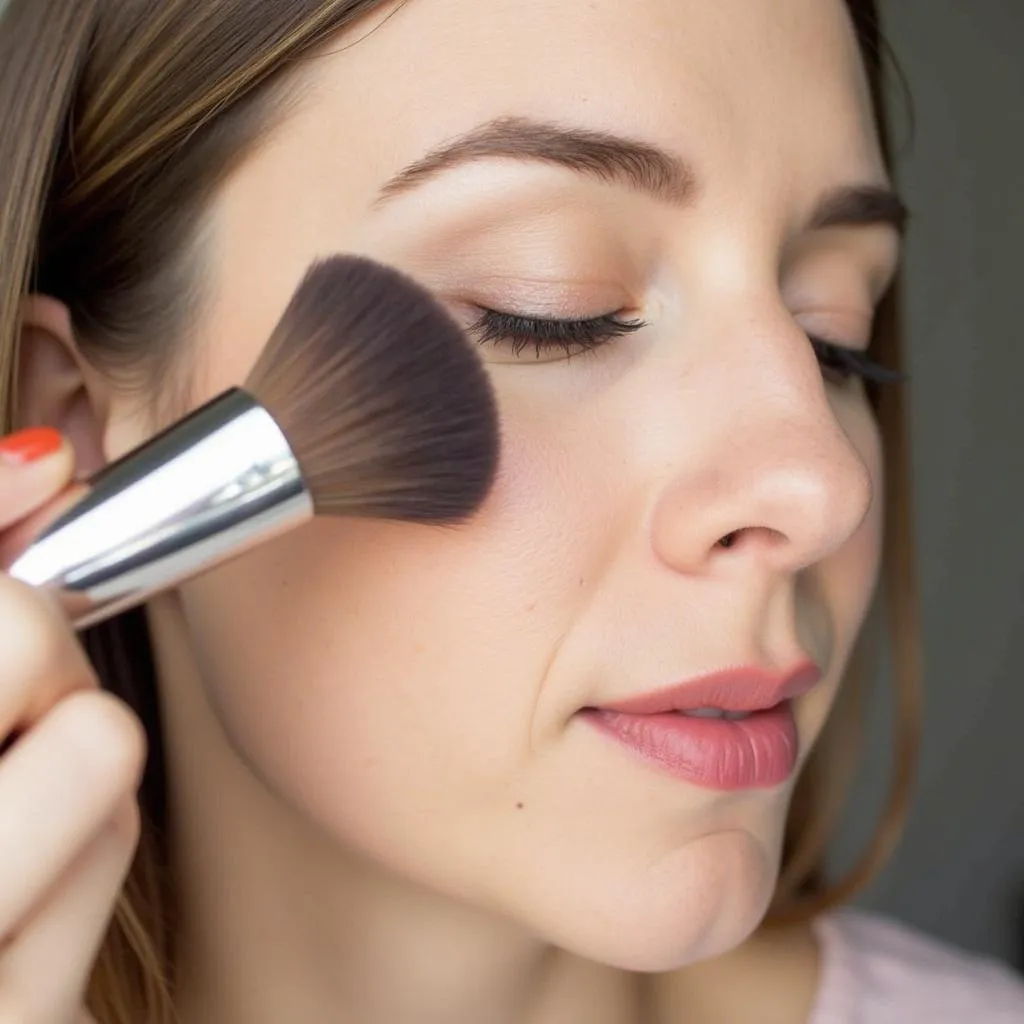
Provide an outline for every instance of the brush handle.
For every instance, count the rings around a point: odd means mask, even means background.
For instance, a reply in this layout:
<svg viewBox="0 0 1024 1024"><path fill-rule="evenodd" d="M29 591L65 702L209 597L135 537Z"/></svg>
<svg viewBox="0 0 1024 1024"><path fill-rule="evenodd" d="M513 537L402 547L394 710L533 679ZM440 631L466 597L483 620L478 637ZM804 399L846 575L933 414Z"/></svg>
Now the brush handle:
<svg viewBox="0 0 1024 1024"><path fill-rule="evenodd" d="M312 498L290 445L274 419L252 396L239 389L231 389L99 473L90 481L87 495L46 529L8 570L13 577L54 592L76 629L83 629L141 603L146 599L310 519L314 511Z"/></svg>

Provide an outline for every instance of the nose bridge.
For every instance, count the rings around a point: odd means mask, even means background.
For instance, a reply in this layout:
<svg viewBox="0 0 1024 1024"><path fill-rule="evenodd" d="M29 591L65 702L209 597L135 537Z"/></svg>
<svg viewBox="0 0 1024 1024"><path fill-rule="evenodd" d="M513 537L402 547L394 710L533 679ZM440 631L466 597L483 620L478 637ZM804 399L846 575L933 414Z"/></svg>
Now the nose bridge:
<svg viewBox="0 0 1024 1024"><path fill-rule="evenodd" d="M846 433L831 404L812 349L788 313L765 310L719 332L703 359L708 385L702 405L701 445L688 447L685 463L666 485L655 509L652 538L661 559L683 569L696 569L725 545L733 549L741 539L747 550L778 568L795 571L824 558L854 533L866 515L872 500L872 477L864 457Z"/></svg>
<svg viewBox="0 0 1024 1024"><path fill-rule="evenodd" d="M730 415L722 419L721 426L732 434L729 444L738 445L754 460L768 464L776 460L795 465L816 463L824 452L834 456L851 455L850 446L836 419L818 361L807 338L787 312L755 319L731 332L731 337L722 339L728 383L721 400L729 404Z"/></svg>

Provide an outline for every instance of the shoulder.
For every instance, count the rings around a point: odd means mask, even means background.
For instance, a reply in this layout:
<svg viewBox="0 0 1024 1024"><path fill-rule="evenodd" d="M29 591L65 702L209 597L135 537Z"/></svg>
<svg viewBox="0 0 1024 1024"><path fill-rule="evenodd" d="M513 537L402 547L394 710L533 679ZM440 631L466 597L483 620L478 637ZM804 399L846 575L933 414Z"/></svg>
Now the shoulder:
<svg viewBox="0 0 1024 1024"><path fill-rule="evenodd" d="M968 954L893 920L858 910L848 909L820 918L815 926L822 952L821 989L811 1024L906 1024L917 1020L935 1024L1024 1024L1024 980L1000 962Z"/></svg>

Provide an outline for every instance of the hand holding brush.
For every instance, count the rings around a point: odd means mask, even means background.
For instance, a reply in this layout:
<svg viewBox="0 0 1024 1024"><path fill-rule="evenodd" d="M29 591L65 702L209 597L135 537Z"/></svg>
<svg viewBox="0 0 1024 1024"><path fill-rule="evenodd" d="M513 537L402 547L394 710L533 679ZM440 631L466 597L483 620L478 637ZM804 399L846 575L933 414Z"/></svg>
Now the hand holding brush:
<svg viewBox="0 0 1024 1024"><path fill-rule="evenodd" d="M429 524L455 524L473 514L493 481L498 445L496 413L485 372L458 328L426 292L396 272L361 259L335 258L314 266L299 288L243 389L229 390L81 486L74 485L71 447L54 431L37 428L0 441L0 559L23 546L23 538L43 521L58 516L0 578L0 1018L94 1024L83 1008L83 992L137 844L139 821L135 795L145 756L145 738L136 717L115 697L104 693L72 630L100 621L318 515L378 517Z"/></svg>

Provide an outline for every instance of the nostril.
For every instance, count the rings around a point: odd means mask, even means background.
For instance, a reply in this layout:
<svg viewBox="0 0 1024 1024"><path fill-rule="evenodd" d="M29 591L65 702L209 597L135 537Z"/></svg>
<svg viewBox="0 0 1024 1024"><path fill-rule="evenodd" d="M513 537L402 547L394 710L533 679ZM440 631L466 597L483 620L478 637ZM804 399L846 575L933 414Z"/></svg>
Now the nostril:
<svg viewBox="0 0 1024 1024"><path fill-rule="evenodd" d="M786 541L786 534L771 527L759 526L755 527L744 527L730 532L722 536L716 543L715 548L727 549L734 548L747 538L752 540L756 538L763 538L765 543L773 545L780 541Z"/></svg>

